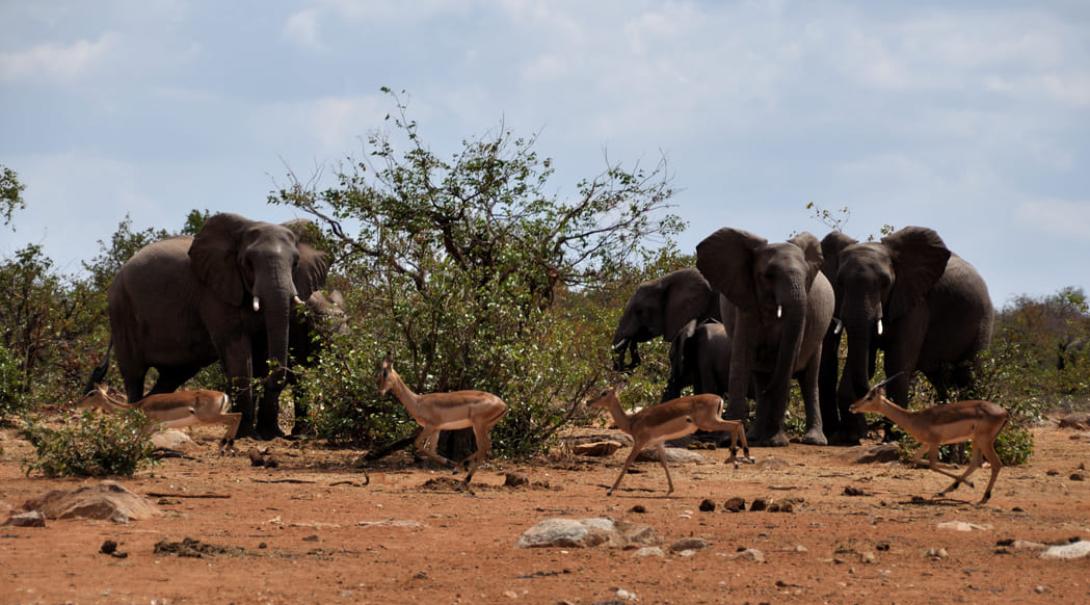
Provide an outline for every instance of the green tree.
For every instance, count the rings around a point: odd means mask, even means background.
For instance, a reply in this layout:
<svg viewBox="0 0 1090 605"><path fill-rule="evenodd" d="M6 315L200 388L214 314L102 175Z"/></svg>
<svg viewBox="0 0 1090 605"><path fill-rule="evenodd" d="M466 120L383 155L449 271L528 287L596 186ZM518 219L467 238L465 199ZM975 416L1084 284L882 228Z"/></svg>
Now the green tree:
<svg viewBox="0 0 1090 605"><path fill-rule="evenodd" d="M11 226L14 212L25 208L25 202L22 197L22 191L26 188L18 179L17 174L8 167L0 165L0 215L5 226Z"/></svg>
<svg viewBox="0 0 1090 605"><path fill-rule="evenodd" d="M149 243L165 238L170 235L168 231L151 227L136 231L132 230L132 219L127 213L119 223L117 229L112 235L108 243L102 240L98 240L99 252L92 260L82 262L83 268L89 272L94 287L100 290L105 291L122 265L138 251Z"/></svg>
<svg viewBox="0 0 1090 605"><path fill-rule="evenodd" d="M570 200L553 193L553 162L534 151L535 138L518 138L503 126L482 137L467 140L449 159L441 158L424 144L417 123L407 118L405 105L393 94L396 111L392 121L401 146L386 132L368 136L369 156L338 171L337 185L319 192L295 179L270 196L270 203L292 205L313 217L339 249L338 262L356 296L350 297L365 332L356 334L342 370L347 380L338 390L317 385L330 408L349 406L333 416L341 427L392 426L405 419L397 404L374 397L373 368L386 349L396 352L397 368L413 387L425 391L475 388L493 391L512 404L508 417L498 430L497 448L511 452L532 452L555 425L557 411L567 409L594 386L604 372L608 337L591 341L594 330L580 329L580 312L556 302L578 298L598 284L608 282L649 253L651 244L669 240L683 225L678 218L666 212L672 193L664 161L651 169L608 164L602 173L579 182ZM326 367L319 374L327 379L338 369ZM389 421L369 422L385 414ZM364 440L375 437L364 428Z"/></svg>

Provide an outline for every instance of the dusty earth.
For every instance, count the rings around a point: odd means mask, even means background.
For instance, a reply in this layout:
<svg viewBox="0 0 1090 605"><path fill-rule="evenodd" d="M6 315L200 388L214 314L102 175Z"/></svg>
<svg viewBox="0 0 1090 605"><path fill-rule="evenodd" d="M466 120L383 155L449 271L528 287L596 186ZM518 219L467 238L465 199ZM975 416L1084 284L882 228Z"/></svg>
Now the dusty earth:
<svg viewBox="0 0 1090 605"><path fill-rule="evenodd" d="M604 487L614 479L627 447L604 459L561 456L531 464L497 463L481 472L475 495L423 485L448 473L413 464L405 454L369 467L370 485L355 465L361 453L279 441L270 447L280 464L276 469L254 468L245 454L219 458L210 438L191 459L170 459L121 483L138 493L178 494L152 497L166 515L121 526L107 521L50 520L45 528L0 527L0 602L5 603L577 603L588 604L628 598L637 603L1090 603L1090 560L1042 561L1036 551L996 547L1005 538L1059 544L1077 536L1090 540L1090 483L1069 478L1081 464L1090 466L1090 433L1046 427L1036 430L1037 452L1028 466L1003 469L991 505L976 508L988 470L976 473L976 490L962 488L949 500L913 503L912 496L929 496L949 483L945 477L893 463L856 464L857 450L796 445L783 449L754 449L758 464L736 470L722 463L726 451L705 452L715 463L674 466L675 494L667 498L661 468L654 462L639 463L618 494L607 499ZM652 525L667 547L681 538L701 537L711 544L691 556L635 557L633 551L606 547L517 549L518 535L541 519L558 516L578 518L600 516ZM25 478L18 463L30 450L9 431L0 433L0 520L26 500L50 489L80 485L80 481ZM791 512L722 512L723 501L731 497L804 500ZM222 549L196 558L155 552L155 543L188 538ZM506 471L525 473L536 487L502 488ZM741 548L760 549L765 563L731 557ZM962 521L984 527L965 532L936 527L946 521ZM126 559L99 553L105 540L114 540ZM698 510L705 497L717 503L715 513ZM946 558L927 556L928 549L946 549ZM862 490L863 495L845 496L847 486Z"/></svg>

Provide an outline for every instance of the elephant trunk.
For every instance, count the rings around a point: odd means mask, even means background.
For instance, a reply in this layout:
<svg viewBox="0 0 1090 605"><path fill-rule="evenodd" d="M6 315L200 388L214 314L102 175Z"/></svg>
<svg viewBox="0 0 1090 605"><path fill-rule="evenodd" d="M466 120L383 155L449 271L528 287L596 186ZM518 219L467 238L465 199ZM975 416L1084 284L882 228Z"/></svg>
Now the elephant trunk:
<svg viewBox="0 0 1090 605"><path fill-rule="evenodd" d="M769 384L774 400L786 395L786 388L794 372L803 337L807 307L807 294L804 289L804 282L791 285L776 296L777 316L783 316L775 321L782 322L776 362Z"/></svg>

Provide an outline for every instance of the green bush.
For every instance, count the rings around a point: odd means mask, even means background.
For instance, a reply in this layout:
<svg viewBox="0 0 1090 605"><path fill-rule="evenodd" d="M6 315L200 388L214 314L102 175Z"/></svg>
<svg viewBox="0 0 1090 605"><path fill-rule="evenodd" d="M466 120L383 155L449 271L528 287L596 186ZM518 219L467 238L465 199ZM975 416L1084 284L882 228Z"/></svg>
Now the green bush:
<svg viewBox="0 0 1090 605"><path fill-rule="evenodd" d="M120 414L96 414L84 412L73 425L57 429L51 429L31 422L23 433L36 450L36 459L24 463L24 469L28 474L38 470L48 477L79 476L132 476L141 463L151 461L152 446L145 433L148 419L138 410L130 410Z"/></svg>
<svg viewBox="0 0 1090 605"><path fill-rule="evenodd" d="M18 362L3 344L0 344L0 425L7 423L14 417L26 410L26 400L23 384L23 375Z"/></svg>

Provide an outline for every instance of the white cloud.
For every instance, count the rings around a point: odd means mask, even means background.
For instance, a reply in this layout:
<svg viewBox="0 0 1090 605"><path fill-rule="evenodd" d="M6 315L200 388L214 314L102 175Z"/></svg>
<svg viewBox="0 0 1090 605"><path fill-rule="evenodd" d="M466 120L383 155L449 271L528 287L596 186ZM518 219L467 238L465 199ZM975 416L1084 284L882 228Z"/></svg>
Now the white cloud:
<svg viewBox="0 0 1090 605"><path fill-rule="evenodd" d="M1019 205L1016 212L1016 217L1020 220L1030 224L1040 230L1052 235L1084 241L1090 241L1090 201L1077 201L1048 199L1026 202Z"/></svg>
<svg viewBox="0 0 1090 605"><path fill-rule="evenodd" d="M328 156L340 157L358 148L360 137L383 124L385 115L392 109L388 99L380 95L361 95L357 96L331 96L296 102L274 103L258 108L251 122L259 140L266 144L271 144L277 153L288 154L300 148L312 149ZM421 108L414 104L414 115L419 117Z"/></svg>
<svg viewBox="0 0 1090 605"><path fill-rule="evenodd" d="M103 34L93 41L82 39L67 45L52 43L45 43L26 49L0 53L0 80L16 81L21 80L44 80L64 82L79 79L90 75L117 45L117 35L109 32Z"/></svg>
<svg viewBox="0 0 1090 605"><path fill-rule="evenodd" d="M320 36L319 14L314 8L302 10L292 15L286 20L283 30L285 37L301 46L316 49L324 49Z"/></svg>

